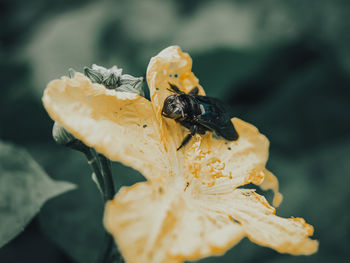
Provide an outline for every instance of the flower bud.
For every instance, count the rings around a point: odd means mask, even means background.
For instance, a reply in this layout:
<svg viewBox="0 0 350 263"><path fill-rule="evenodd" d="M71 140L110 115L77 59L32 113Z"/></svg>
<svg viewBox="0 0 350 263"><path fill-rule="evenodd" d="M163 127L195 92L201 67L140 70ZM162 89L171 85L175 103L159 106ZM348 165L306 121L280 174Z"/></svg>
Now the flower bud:
<svg viewBox="0 0 350 263"><path fill-rule="evenodd" d="M113 73L111 73L107 78L103 80L102 84L104 84L106 88L111 89L116 89L118 86L119 78L120 77Z"/></svg>
<svg viewBox="0 0 350 263"><path fill-rule="evenodd" d="M55 122L52 130L52 134L53 138L57 144L59 144L85 153L88 149L88 147L82 143L82 142L77 139L62 126L59 123Z"/></svg>
<svg viewBox="0 0 350 263"><path fill-rule="evenodd" d="M76 140L74 136L71 134L64 128L59 123L55 122L52 130L52 134L54 139L56 143L66 146L66 145L71 143L75 140Z"/></svg>
<svg viewBox="0 0 350 263"><path fill-rule="evenodd" d="M74 78L76 72L73 68L69 68L68 71L69 76L71 79Z"/></svg>
<svg viewBox="0 0 350 263"><path fill-rule="evenodd" d="M95 70L91 69L87 67L84 67L84 73L87 77L91 79L92 82L99 83L101 84L103 80L103 75L99 72Z"/></svg>
<svg viewBox="0 0 350 263"><path fill-rule="evenodd" d="M98 83L104 85L108 89L115 89L116 91L129 92L138 94L144 97L143 84L143 77L134 77L130 75L126 74L122 75L122 69L115 66L109 69L93 64L91 68L85 67L84 70L85 75L90 78L92 82Z"/></svg>
<svg viewBox="0 0 350 263"><path fill-rule="evenodd" d="M120 79L120 85L117 89L118 91L122 91L136 93L140 95L140 96L144 96L143 85L143 81L144 81L143 77L134 77L130 75L126 74L124 75L122 75Z"/></svg>

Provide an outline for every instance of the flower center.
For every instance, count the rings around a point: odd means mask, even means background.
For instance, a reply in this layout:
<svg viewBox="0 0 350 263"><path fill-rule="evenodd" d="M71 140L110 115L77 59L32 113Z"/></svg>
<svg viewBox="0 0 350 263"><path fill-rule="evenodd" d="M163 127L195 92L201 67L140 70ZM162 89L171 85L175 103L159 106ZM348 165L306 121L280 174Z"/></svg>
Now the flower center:
<svg viewBox="0 0 350 263"><path fill-rule="evenodd" d="M215 183L218 178L225 177L232 179L231 173L225 170L225 163L215 156L213 152L209 150L201 149L201 138L198 136L190 149L186 152L185 163L185 168L187 171L186 178L190 184L193 179L199 180L201 184L205 184L210 187L215 185Z"/></svg>

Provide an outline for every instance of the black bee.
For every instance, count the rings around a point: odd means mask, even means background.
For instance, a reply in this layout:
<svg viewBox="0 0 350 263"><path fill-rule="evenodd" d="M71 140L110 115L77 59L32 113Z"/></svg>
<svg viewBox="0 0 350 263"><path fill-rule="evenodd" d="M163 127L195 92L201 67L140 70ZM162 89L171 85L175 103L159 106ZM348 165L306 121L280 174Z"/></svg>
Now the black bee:
<svg viewBox="0 0 350 263"><path fill-rule="evenodd" d="M177 149L178 151L189 142L193 135L198 134L204 135L207 131L214 132L218 135L228 140L233 141L237 140L239 136L232 123L227 107L220 101L214 98L198 95L199 90L198 87L193 88L188 94L184 93L176 86L170 83L169 84L171 89L168 90L176 94L168 96L165 100L162 111L162 116L173 119L180 124L190 130L190 132L183 140L181 144Z"/></svg>

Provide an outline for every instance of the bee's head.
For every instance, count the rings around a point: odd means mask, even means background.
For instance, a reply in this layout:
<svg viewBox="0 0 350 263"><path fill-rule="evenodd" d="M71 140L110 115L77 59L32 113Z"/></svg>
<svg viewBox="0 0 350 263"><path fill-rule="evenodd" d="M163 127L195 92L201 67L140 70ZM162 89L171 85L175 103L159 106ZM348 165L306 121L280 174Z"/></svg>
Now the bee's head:
<svg viewBox="0 0 350 263"><path fill-rule="evenodd" d="M170 95L165 99L162 111L162 115L165 117L175 119L177 119L181 117L184 117L183 106L183 105L180 100L178 95Z"/></svg>

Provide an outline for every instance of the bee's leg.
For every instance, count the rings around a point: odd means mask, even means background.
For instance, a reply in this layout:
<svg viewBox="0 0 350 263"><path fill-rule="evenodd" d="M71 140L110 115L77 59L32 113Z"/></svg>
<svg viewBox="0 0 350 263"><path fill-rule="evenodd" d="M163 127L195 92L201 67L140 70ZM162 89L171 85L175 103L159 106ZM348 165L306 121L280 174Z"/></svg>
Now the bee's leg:
<svg viewBox="0 0 350 263"><path fill-rule="evenodd" d="M199 91L199 88L197 87L195 87L187 94L192 95L198 95Z"/></svg>
<svg viewBox="0 0 350 263"><path fill-rule="evenodd" d="M189 142L193 135L190 133L184 138L184 139L181 144L177 149L177 151L178 151Z"/></svg>
<svg viewBox="0 0 350 263"><path fill-rule="evenodd" d="M181 109L181 114L182 118L185 118L185 114L183 109Z"/></svg>
<svg viewBox="0 0 350 263"><path fill-rule="evenodd" d="M198 126L197 125L193 125L190 129L191 133L190 133L187 135L186 136L179 147L178 146L177 151L179 150L187 144L193 136L197 133L198 129Z"/></svg>

